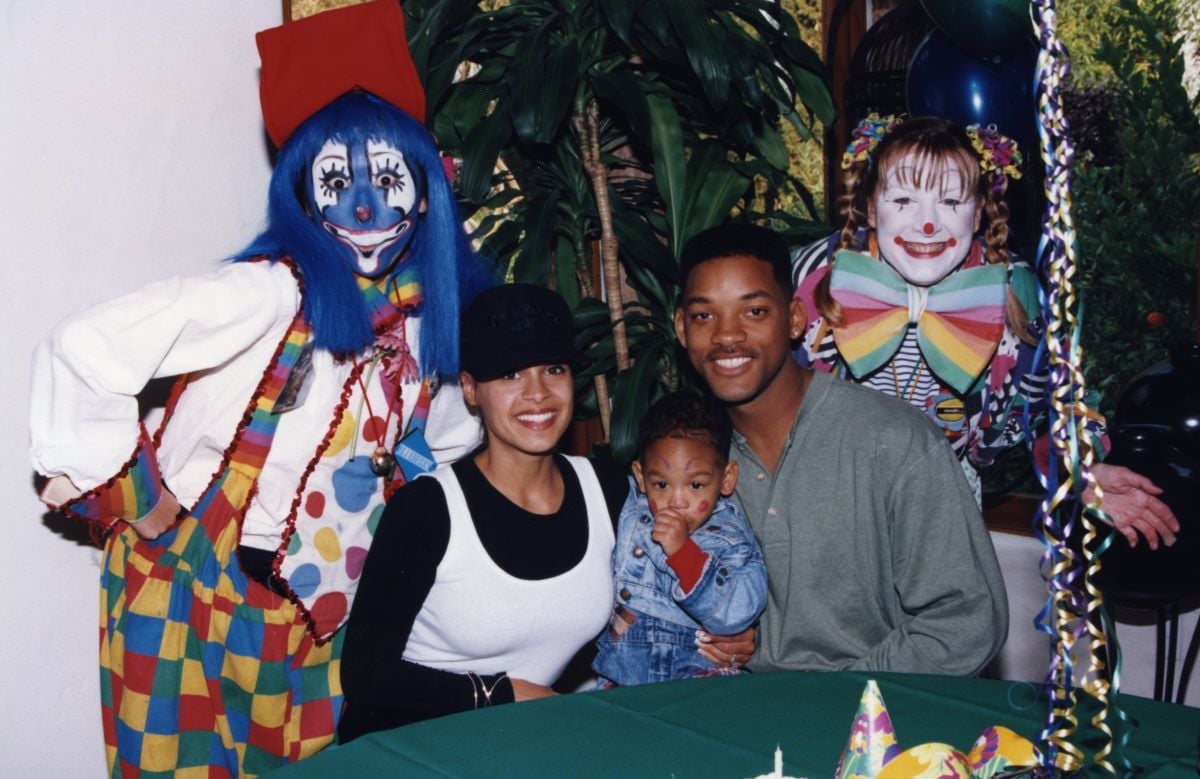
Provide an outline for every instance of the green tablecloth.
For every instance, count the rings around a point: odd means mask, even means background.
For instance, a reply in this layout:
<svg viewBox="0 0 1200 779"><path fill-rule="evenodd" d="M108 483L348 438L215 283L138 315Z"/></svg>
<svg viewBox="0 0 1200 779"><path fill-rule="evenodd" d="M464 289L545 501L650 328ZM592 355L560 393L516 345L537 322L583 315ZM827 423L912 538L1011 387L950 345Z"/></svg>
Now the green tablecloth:
<svg viewBox="0 0 1200 779"><path fill-rule="evenodd" d="M723 677L576 694L455 715L361 738L273 774L291 779L360 776L541 777L750 777L771 772L776 744L782 746L785 774L813 779L831 777L845 745L864 684L870 678L877 679L902 749L933 741L947 743L966 753L984 726L1003 725L1036 742L1046 708L1045 697L1028 683L900 674L788 673ZM1200 710L1125 695L1119 699L1127 715L1138 723L1125 750L1129 761L1159 776L1197 776ZM1079 741L1085 748L1098 742L1087 737Z"/></svg>

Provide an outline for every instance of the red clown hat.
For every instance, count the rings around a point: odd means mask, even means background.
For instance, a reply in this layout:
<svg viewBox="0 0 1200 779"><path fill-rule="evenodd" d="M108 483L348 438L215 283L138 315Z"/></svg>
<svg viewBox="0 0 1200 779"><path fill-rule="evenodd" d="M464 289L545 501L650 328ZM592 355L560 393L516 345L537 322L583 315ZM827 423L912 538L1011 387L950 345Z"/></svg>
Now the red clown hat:
<svg viewBox="0 0 1200 779"><path fill-rule="evenodd" d="M363 4L332 10L259 32L256 38L261 59L260 96L266 130L277 147L281 147L301 123L341 95L359 88L387 101L423 123L425 118L425 94L408 49L403 14L398 0L374 0Z"/></svg>

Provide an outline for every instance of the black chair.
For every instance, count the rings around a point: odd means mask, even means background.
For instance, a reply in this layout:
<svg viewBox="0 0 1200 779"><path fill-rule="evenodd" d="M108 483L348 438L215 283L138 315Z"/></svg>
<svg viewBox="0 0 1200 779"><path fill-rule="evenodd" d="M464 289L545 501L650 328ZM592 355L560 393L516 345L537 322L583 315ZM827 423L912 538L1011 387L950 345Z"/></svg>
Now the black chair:
<svg viewBox="0 0 1200 779"><path fill-rule="evenodd" d="M1156 630L1154 682L1151 696L1156 700L1184 704L1189 683L1200 647L1200 620L1193 632L1185 653L1177 684L1176 675L1179 640L1179 619L1181 610L1194 608L1197 602L1194 598L1176 597L1172 594L1147 593L1121 589L1109 581L1099 585L1104 593L1106 602L1109 606L1141 612L1152 612Z"/></svg>
<svg viewBox="0 0 1200 779"><path fill-rule="evenodd" d="M1151 551L1143 540L1133 549L1120 537L1101 558L1102 568L1095 581L1110 605L1153 612L1156 626L1155 699L1183 703L1200 646L1200 621L1188 644L1176 688L1175 676L1181 611L1200 605L1200 414L1200 343L1173 344L1169 362L1155 366L1136 377L1124 391L1118 403L1112 435L1113 445L1106 462L1131 468L1163 487L1161 498L1180 520L1181 530L1174 546Z"/></svg>

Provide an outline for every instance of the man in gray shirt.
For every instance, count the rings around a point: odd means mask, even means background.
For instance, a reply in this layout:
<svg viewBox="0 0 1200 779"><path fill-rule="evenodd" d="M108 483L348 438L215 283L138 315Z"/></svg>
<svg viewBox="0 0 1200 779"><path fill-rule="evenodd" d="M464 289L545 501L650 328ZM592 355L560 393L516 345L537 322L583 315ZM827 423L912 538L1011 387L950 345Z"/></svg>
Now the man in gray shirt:
<svg viewBox="0 0 1200 779"><path fill-rule="evenodd" d="M769 602L759 628L759 650L748 665L753 670L872 670L965 675L977 673L1003 645L1008 623L1004 586L993 548L970 489L949 446L923 415L902 401L800 366L791 357L791 342L802 334L806 319L803 303L792 298L789 255L780 237L767 229L731 224L705 231L689 241L682 255L683 298L675 319L676 333L693 366L728 409L735 431L731 458L741 466L736 495L762 546L768 569Z"/></svg>

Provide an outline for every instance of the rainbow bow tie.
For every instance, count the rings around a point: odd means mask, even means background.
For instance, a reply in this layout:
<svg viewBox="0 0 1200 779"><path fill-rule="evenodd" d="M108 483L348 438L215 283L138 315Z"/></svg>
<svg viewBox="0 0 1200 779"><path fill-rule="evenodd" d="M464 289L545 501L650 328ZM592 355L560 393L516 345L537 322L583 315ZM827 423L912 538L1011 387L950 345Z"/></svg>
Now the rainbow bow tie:
<svg viewBox="0 0 1200 779"><path fill-rule="evenodd" d="M839 251L835 257L830 278L830 293L843 309L843 324L833 328L836 344L851 373L860 379L878 369L899 350L909 324L917 324L917 344L929 368L940 380L960 394L965 393L988 365L1004 330L1008 268L1001 265L988 265L956 272L929 288L911 286L886 263L852 251Z"/></svg>

